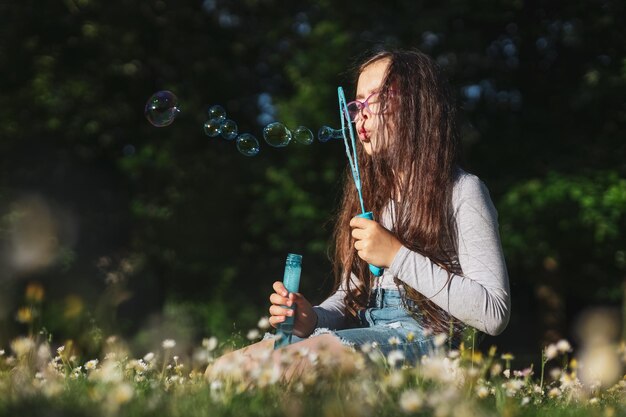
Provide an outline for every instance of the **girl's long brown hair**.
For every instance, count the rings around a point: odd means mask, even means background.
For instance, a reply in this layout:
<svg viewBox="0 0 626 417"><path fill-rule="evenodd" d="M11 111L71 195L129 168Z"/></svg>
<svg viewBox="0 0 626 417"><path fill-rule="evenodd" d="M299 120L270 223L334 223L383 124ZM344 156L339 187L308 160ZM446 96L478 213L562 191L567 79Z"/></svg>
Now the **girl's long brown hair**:
<svg viewBox="0 0 626 417"><path fill-rule="evenodd" d="M381 107L392 109L375 117L380 117L376 146L373 156L368 156L361 145L357 145L361 174L363 199L366 209L373 211L375 218L380 219L384 208L394 199L395 208L392 212L392 232L404 246L427 257L448 272L448 281L441 284L441 291L449 284L451 274L462 273L458 260L455 223L453 217L451 199L456 170L459 163L459 135L457 129L456 106L447 82L435 62L425 54L417 51L383 51L370 56L358 68L358 76L368 65L381 60L388 60L387 73L380 91ZM350 172L346 170L344 185L344 194L334 233L334 255L335 289L351 271L357 279L347 279L346 316L356 320L358 311L366 307L373 284L367 263L357 256L349 222L360 210L357 193ZM406 296L418 306L420 319L424 326L437 333L459 330L463 325L452 318L448 313L411 287L394 277L395 284L404 286Z"/></svg>

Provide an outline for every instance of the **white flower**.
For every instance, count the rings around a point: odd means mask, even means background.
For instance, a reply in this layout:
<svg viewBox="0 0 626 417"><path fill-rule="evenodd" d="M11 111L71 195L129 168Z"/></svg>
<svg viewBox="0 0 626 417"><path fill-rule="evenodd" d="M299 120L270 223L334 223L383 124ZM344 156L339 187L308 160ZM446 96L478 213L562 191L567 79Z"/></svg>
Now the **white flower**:
<svg viewBox="0 0 626 417"><path fill-rule="evenodd" d="M557 345L553 344L549 344L546 348L544 352L546 360L550 360L556 358L559 352Z"/></svg>
<svg viewBox="0 0 626 417"><path fill-rule="evenodd" d="M450 359L454 359L459 357L460 356L460 352L457 350L453 349L448 352L448 356Z"/></svg>
<svg viewBox="0 0 626 417"><path fill-rule="evenodd" d="M268 317L263 317L258 321L257 326L258 328L262 330L266 330L269 329L270 325L270 323Z"/></svg>
<svg viewBox="0 0 626 417"><path fill-rule="evenodd" d="M144 361L146 362L150 362L155 358L155 354L152 352L148 352L143 358Z"/></svg>
<svg viewBox="0 0 626 417"><path fill-rule="evenodd" d="M440 334L435 335L433 339L433 342L436 347L440 347L443 346L447 339L447 334L443 333L438 333Z"/></svg>
<svg viewBox="0 0 626 417"><path fill-rule="evenodd" d="M49 360L51 355L50 348L48 344L46 343L42 343L39 347L37 353L38 358L43 362Z"/></svg>
<svg viewBox="0 0 626 417"><path fill-rule="evenodd" d="M104 360L99 368L95 370L89 374L89 379L94 380L100 381L104 383L118 383L122 381L123 375L118 365L118 363L110 360Z"/></svg>
<svg viewBox="0 0 626 417"><path fill-rule="evenodd" d="M71 379L76 379L82 375L81 369L82 371L82 366L78 366L72 370L72 374L70 376Z"/></svg>
<svg viewBox="0 0 626 417"><path fill-rule="evenodd" d="M581 384L577 377L575 376L575 372L572 372L572 374L569 374L565 372L561 372L560 379L559 377L560 386L562 390L574 389L581 386Z"/></svg>
<svg viewBox="0 0 626 417"><path fill-rule="evenodd" d="M96 368L98 364L98 359L93 359L95 360L91 360L85 363L84 368L87 370L92 370Z"/></svg>
<svg viewBox="0 0 626 417"><path fill-rule="evenodd" d="M121 383L116 386L112 392L111 399L115 404L123 404L128 402L132 398L134 393L133 389L131 385L126 383Z"/></svg>
<svg viewBox="0 0 626 417"><path fill-rule="evenodd" d="M404 382L404 376L402 372L396 371L394 371L389 374L388 378L388 382L391 387L398 388L402 386Z"/></svg>
<svg viewBox="0 0 626 417"><path fill-rule="evenodd" d="M413 413L419 410L423 406L424 401L420 393L414 390L407 390L402 393L399 400L400 407L404 412L409 413Z"/></svg>
<svg viewBox="0 0 626 417"><path fill-rule="evenodd" d="M594 405L598 403L599 401L600 400L596 397L594 397L590 399L589 402L590 405Z"/></svg>
<svg viewBox="0 0 626 417"><path fill-rule="evenodd" d="M165 349L171 349L175 347L176 345L176 344L175 340L171 339L165 339L162 343L162 347Z"/></svg>
<svg viewBox="0 0 626 417"><path fill-rule="evenodd" d="M511 379L506 382L502 384L502 386L505 390L506 395L510 397L512 397L524 386L524 382L523 380L515 379Z"/></svg>
<svg viewBox="0 0 626 417"><path fill-rule="evenodd" d="M561 392L559 388L554 387L548 392L548 396L551 398L555 398L560 396L561 394Z"/></svg>
<svg viewBox="0 0 626 417"><path fill-rule="evenodd" d="M599 390L602 386L602 385L601 381L597 380L592 380L594 381L589 382L588 386L590 391L594 392Z"/></svg>
<svg viewBox="0 0 626 417"><path fill-rule="evenodd" d="M516 370L513 372L515 377L522 378L524 378L532 374L533 373L531 369L532 368L526 368L522 370Z"/></svg>
<svg viewBox="0 0 626 417"><path fill-rule="evenodd" d="M57 349L57 353L60 354L65 350L65 346L63 345L58 348Z"/></svg>
<svg viewBox="0 0 626 417"><path fill-rule="evenodd" d="M368 342L366 342L362 344L360 348L363 353L368 353L370 352L372 348L372 344Z"/></svg>
<svg viewBox="0 0 626 417"><path fill-rule="evenodd" d="M35 346L35 342L31 338L25 337L21 337L14 339L11 343L11 348L18 358L19 357L23 356L29 353Z"/></svg>
<svg viewBox="0 0 626 417"><path fill-rule="evenodd" d="M0 356L3 356L5 354L5 350L4 349L0 349Z"/></svg>
<svg viewBox="0 0 626 417"><path fill-rule="evenodd" d="M142 360L136 360L134 359L129 361L126 365L125 369L128 370L134 370L136 373L141 374L144 372L148 370L148 365Z"/></svg>
<svg viewBox="0 0 626 417"><path fill-rule="evenodd" d="M570 344L567 340L563 339L562 339L557 342L556 346L559 352L564 353L570 352L572 349L571 345Z"/></svg>
<svg viewBox="0 0 626 417"><path fill-rule="evenodd" d="M509 369L507 369L503 371L503 374L507 379L511 377L510 376L511 370Z"/></svg>
<svg viewBox="0 0 626 417"><path fill-rule="evenodd" d="M217 346L218 345L218 341L216 337L209 337L211 338L207 338L203 339L202 345L209 351L213 351Z"/></svg>
<svg viewBox="0 0 626 417"><path fill-rule="evenodd" d="M490 371L491 377L499 375L502 371L502 365L498 363L496 363L491 367ZM509 371L510 373L510 370Z"/></svg>
<svg viewBox="0 0 626 417"><path fill-rule="evenodd" d="M405 356L403 352L399 350L393 350L387 355L387 360L390 366L393 367L399 362L403 361L405 358Z"/></svg>
<svg viewBox="0 0 626 417"><path fill-rule="evenodd" d="M464 375L459 365L460 358L452 359L445 357L441 358L439 357L424 355L421 359L421 371L424 378L445 383L461 384L464 380Z"/></svg>
<svg viewBox="0 0 626 417"><path fill-rule="evenodd" d="M559 378L561 374L561 369L557 368L552 368L549 373L551 378L554 380L560 379Z"/></svg>
<svg viewBox="0 0 626 417"><path fill-rule="evenodd" d="M193 359L195 362L204 363L209 363L211 359L212 359L206 349L198 349L194 351L193 355Z"/></svg>
<svg viewBox="0 0 626 417"><path fill-rule="evenodd" d="M393 346L396 346L400 344L400 339L398 337L394 336L393 336L388 339L388 343Z"/></svg>
<svg viewBox="0 0 626 417"><path fill-rule="evenodd" d="M367 355L372 362L378 363L382 363L385 359L385 358L383 354L380 350L371 350Z"/></svg>
<svg viewBox="0 0 626 417"><path fill-rule="evenodd" d="M528 404L529 404L530 400L530 398L528 397L523 397L521 401L521 405L524 406Z"/></svg>
<svg viewBox="0 0 626 417"><path fill-rule="evenodd" d="M259 387L264 387L275 384L280 380L281 373L280 368L271 366L273 367L265 367L261 369L259 374L256 379Z"/></svg>
<svg viewBox="0 0 626 417"><path fill-rule="evenodd" d="M487 397L489 394L489 390L486 386L482 385L479 385L476 389L476 393L478 397L482 399Z"/></svg>
<svg viewBox="0 0 626 417"><path fill-rule="evenodd" d="M248 337L246 338L252 341L260 337L260 332L257 330L259 329L253 329L249 330L246 337Z"/></svg>

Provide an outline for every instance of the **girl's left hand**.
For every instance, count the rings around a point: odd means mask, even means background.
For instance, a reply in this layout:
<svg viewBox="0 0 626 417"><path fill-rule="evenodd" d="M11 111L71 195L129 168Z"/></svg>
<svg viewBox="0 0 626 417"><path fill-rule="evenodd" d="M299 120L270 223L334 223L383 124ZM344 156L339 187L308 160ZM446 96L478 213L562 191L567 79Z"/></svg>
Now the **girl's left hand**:
<svg viewBox="0 0 626 417"><path fill-rule="evenodd" d="M356 239L354 246L358 252L358 256L369 264L384 268L388 268L391 264L397 253L402 246L401 242L388 230L375 221L358 217L353 217L350 222L352 229L352 237Z"/></svg>

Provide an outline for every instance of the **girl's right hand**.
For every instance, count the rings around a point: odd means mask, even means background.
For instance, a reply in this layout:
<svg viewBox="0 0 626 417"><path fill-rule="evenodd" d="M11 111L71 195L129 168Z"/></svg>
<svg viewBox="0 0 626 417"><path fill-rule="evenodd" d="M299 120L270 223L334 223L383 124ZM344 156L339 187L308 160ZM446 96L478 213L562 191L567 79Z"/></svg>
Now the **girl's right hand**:
<svg viewBox="0 0 626 417"><path fill-rule="evenodd" d="M280 323L284 322L287 316L294 316L294 321L293 334L302 338L308 337L313 331L317 323L317 315L309 301L299 293L288 293L282 282L276 281L273 285L274 293L271 294L269 298L272 304L269 309L270 316L269 321L272 327L277 328ZM282 306L295 306L294 311Z"/></svg>

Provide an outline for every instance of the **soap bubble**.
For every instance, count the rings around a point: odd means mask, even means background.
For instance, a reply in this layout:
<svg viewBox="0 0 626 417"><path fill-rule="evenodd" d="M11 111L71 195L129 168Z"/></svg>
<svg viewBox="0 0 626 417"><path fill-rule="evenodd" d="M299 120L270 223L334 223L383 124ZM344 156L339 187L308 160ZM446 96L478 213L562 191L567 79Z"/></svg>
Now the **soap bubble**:
<svg viewBox="0 0 626 417"><path fill-rule="evenodd" d="M293 138L295 142L300 144L309 145L313 142L314 136L310 129L304 126L298 126L293 132Z"/></svg>
<svg viewBox="0 0 626 417"><path fill-rule="evenodd" d="M219 120L215 119L209 119L211 120L207 120L204 124L204 131L207 136L211 137L215 137L219 135L221 131L220 127L221 123Z"/></svg>
<svg viewBox="0 0 626 417"><path fill-rule="evenodd" d="M284 147L288 145L292 138L292 134L286 126L279 122L274 122L266 126L263 131L263 135L266 142L270 145L274 147Z"/></svg>
<svg viewBox="0 0 626 417"><path fill-rule="evenodd" d="M254 156L258 154L260 149L258 140L252 135L247 133L245 133L238 136L236 141L236 145L239 152L246 156Z"/></svg>
<svg viewBox="0 0 626 417"><path fill-rule="evenodd" d="M233 120L227 119L221 122L220 127L221 134L223 138L228 140L232 140L236 138L238 133L238 126Z"/></svg>
<svg viewBox="0 0 626 417"><path fill-rule="evenodd" d="M342 130L340 129L334 129L328 126L323 126L319 129L318 134L318 140L321 142L326 142L332 139L342 139L343 137Z"/></svg>
<svg viewBox="0 0 626 417"><path fill-rule="evenodd" d="M226 111L222 106L218 105L214 105L208 108L208 116L209 120L213 119L217 119L220 123L226 119Z"/></svg>
<svg viewBox="0 0 626 417"><path fill-rule="evenodd" d="M163 91L158 91L149 98L146 104L144 112L147 119L153 126L160 127L164 127L170 125L175 119L180 112L178 105L178 98L170 91L165 90Z"/></svg>

